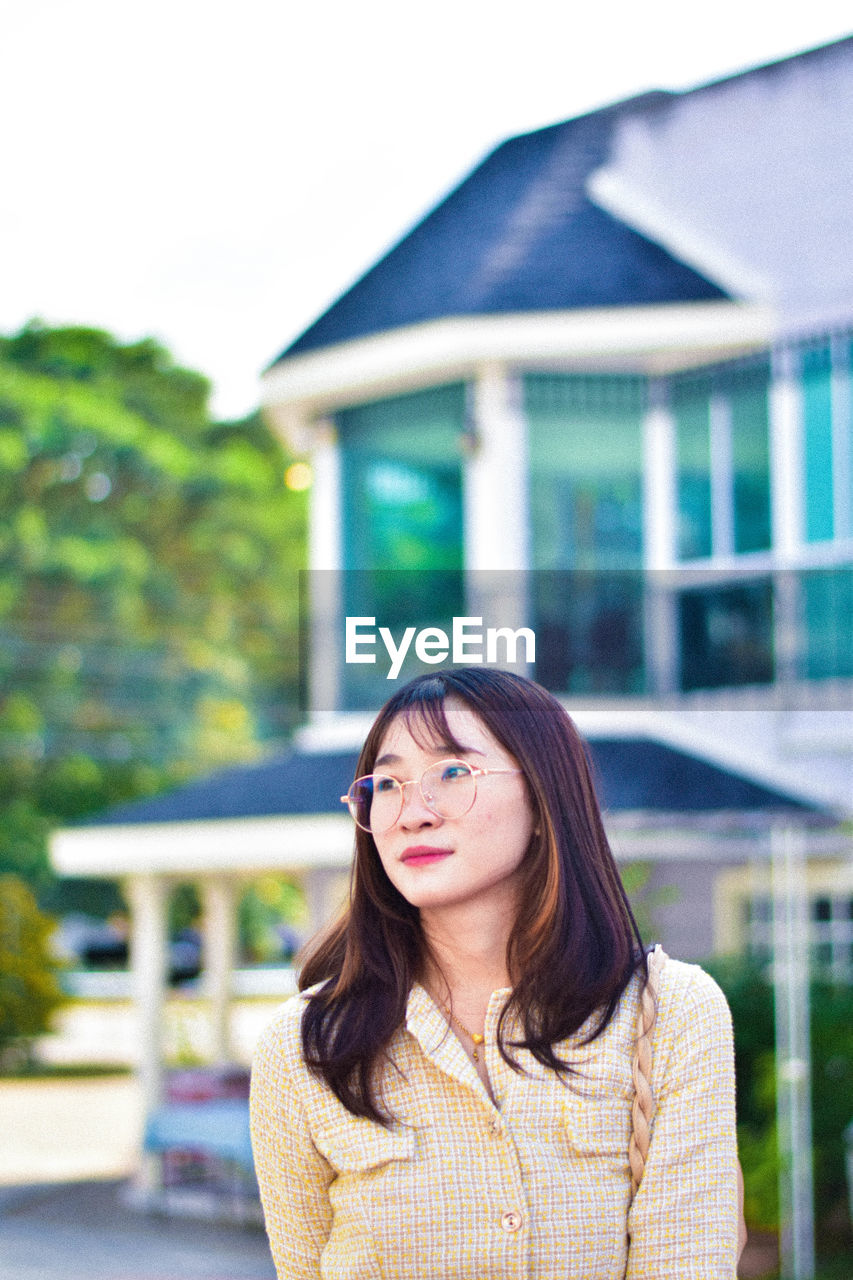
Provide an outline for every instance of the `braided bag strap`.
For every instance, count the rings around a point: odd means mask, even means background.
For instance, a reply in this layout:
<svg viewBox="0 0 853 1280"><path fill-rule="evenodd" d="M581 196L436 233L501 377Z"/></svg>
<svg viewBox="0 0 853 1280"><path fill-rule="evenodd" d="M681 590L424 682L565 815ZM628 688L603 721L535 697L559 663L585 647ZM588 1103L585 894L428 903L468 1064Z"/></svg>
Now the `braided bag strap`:
<svg viewBox="0 0 853 1280"><path fill-rule="evenodd" d="M632 1108L632 1132L628 1150L631 1173L631 1198L635 1195L642 1178L649 1149L651 1124L654 1113L655 1103L651 1085L652 1051L651 1035L656 1019L660 977L667 955L658 943L647 957L646 980L641 993L637 1019L635 1044L632 1060L632 1074L635 1093Z"/></svg>

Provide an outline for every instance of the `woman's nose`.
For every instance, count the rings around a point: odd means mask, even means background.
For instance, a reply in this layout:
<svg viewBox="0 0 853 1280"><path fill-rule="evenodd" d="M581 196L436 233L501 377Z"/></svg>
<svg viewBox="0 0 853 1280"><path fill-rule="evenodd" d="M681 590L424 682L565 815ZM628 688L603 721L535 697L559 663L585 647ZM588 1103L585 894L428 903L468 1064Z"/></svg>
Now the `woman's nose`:
<svg viewBox="0 0 853 1280"><path fill-rule="evenodd" d="M402 797L401 804L401 811L397 821L403 826L420 826L440 821L439 816L432 811L426 803L423 797L418 780L409 780L401 784ZM407 795L407 787L413 788Z"/></svg>

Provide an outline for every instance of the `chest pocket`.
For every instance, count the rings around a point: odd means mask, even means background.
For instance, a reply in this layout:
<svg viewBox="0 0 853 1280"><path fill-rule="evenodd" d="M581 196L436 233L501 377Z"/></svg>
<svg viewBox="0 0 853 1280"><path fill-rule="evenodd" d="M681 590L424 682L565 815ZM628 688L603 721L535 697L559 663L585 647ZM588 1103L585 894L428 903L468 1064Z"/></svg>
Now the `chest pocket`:
<svg viewBox="0 0 853 1280"><path fill-rule="evenodd" d="M351 1174L377 1169L392 1162L410 1160L414 1154L415 1134L411 1128L397 1128L389 1130L368 1121L355 1119L337 1126L321 1130L314 1137L315 1146L338 1174Z"/></svg>
<svg viewBox="0 0 853 1280"><path fill-rule="evenodd" d="M566 1140L574 1151L583 1156L602 1156L627 1161L631 1129L630 1112L625 1103L619 1099L585 1098L567 1103L564 1111L563 1124Z"/></svg>

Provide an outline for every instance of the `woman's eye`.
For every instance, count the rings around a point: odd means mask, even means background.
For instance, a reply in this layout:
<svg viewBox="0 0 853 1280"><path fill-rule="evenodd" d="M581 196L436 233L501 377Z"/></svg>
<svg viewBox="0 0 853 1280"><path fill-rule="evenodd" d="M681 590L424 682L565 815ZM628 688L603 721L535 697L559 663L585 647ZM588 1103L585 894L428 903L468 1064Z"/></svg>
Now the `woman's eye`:
<svg viewBox="0 0 853 1280"><path fill-rule="evenodd" d="M453 781L469 777L471 770L467 765L458 763L445 766L442 770L441 775L441 781Z"/></svg>
<svg viewBox="0 0 853 1280"><path fill-rule="evenodd" d="M393 778L381 776L375 776L373 786L374 794L392 791L397 784Z"/></svg>

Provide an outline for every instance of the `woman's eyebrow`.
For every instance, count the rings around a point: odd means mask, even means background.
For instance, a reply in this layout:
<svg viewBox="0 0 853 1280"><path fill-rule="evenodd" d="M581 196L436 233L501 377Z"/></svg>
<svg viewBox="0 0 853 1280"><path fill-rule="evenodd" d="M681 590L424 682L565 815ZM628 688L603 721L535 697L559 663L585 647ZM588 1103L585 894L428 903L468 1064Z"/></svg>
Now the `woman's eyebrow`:
<svg viewBox="0 0 853 1280"><path fill-rule="evenodd" d="M447 744L439 744L426 749L440 759L447 758L458 758L473 754L484 756L484 752L478 748L464 746L458 747ZM403 758L394 753L385 753L374 761L374 767L381 765L391 765L400 763Z"/></svg>

